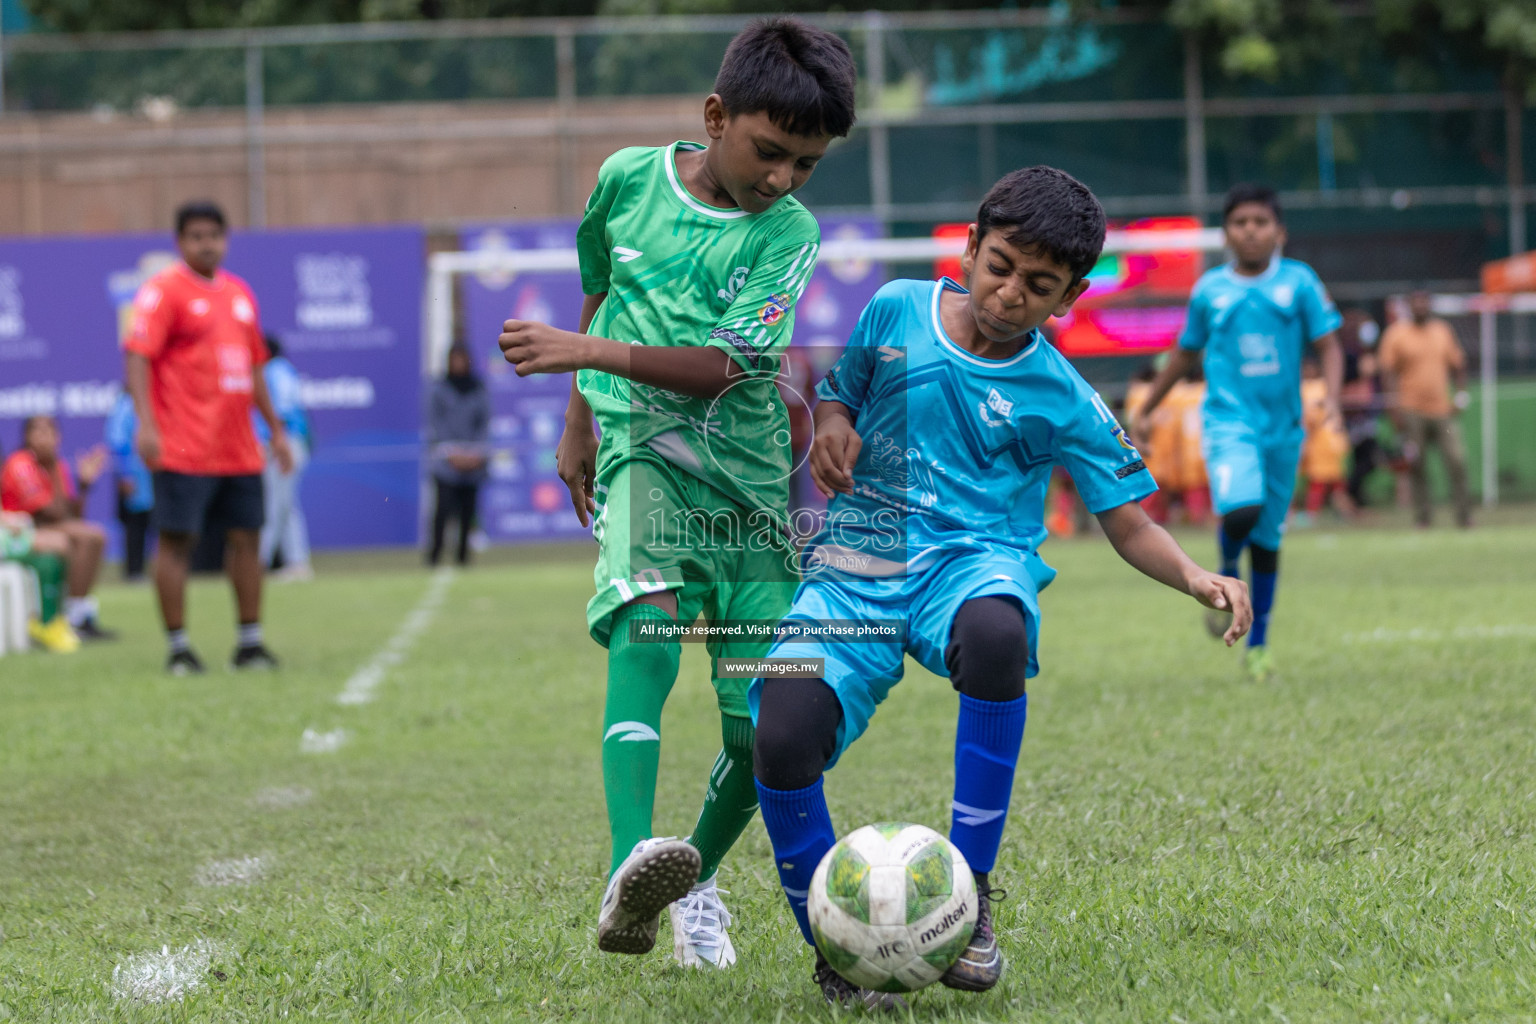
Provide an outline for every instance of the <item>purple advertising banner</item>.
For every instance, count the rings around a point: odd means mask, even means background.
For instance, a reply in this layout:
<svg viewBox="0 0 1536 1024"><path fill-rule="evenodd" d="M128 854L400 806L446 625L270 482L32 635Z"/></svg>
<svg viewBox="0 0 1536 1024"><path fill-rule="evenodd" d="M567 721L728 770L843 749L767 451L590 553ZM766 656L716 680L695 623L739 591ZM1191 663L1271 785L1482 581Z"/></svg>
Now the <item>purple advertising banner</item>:
<svg viewBox="0 0 1536 1024"><path fill-rule="evenodd" d="M564 329L577 330L583 295L576 271L468 276L464 281L465 336L493 395L492 456L489 480L482 489L481 509L484 529L492 542L536 541L588 536L572 511L568 490L556 475L555 454L570 386L570 375L518 378L503 360L495 341L508 317L541 321ZM839 355L861 312L886 277L878 264L861 260L821 261L800 303L784 386L786 404L807 419L812 387ZM465 230L460 238L464 249L567 249L575 246L576 219L533 223L480 225ZM820 218L824 241L880 237L879 222L863 219ZM819 498L803 472L797 475L794 501L819 508Z"/></svg>
<svg viewBox="0 0 1536 1024"><path fill-rule="evenodd" d="M591 534L576 519L567 488L556 474L555 455L570 389L570 374L517 377L496 346L502 323L509 318L536 320L570 331L578 330L583 294L576 272L468 275L464 282L465 336L492 397L490 472L480 494L482 527L491 542L514 542L580 538ZM468 228L461 236L462 247L471 250L563 249L575 246L576 219L517 224L499 224Z"/></svg>
<svg viewBox="0 0 1536 1024"><path fill-rule="evenodd" d="M279 337L300 374L302 399L308 410L316 446L300 493L314 546L321 548L414 544L418 536L420 441L420 339L425 236L419 228L233 232L226 267L253 286L264 330ZM151 235L0 241L0 450L19 445L22 419L39 413L59 417L64 454L72 457L102 442L104 421L121 387L123 364L119 343L136 290L144 280L177 257L171 235ZM86 515L107 524L116 517L110 487L105 481L90 493Z"/></svg>

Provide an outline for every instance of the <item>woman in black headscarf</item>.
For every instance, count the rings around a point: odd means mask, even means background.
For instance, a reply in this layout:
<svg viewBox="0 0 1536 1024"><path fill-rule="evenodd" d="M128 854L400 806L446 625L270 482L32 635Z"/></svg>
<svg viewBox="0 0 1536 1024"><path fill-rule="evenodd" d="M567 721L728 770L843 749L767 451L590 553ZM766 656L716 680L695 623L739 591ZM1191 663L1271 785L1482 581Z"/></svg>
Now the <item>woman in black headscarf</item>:
<svg viewBox="0 0 1536 1024"><path fill-rule="evenodd" d="M470 535L475 523L479 487L486 475L490 406L488 391L474 372L469 350L461 343L450 348L446 377L436 383L429 398L428 437L431 470L436 487L436 502L428 564L438 565L449 520L456 519L459 524L457 559L459 565L468 563Z"/></svg>

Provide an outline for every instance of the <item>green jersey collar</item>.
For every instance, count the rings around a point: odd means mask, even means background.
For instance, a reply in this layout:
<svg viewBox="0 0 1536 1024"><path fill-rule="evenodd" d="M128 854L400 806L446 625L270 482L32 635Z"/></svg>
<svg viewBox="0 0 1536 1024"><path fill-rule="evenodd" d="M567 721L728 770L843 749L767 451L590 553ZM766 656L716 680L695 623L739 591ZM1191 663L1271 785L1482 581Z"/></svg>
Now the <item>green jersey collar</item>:
<svg viewBox="0 0 1536 1024"><path fill-rule="evenodd" d="M680 181L675 164L676 151L680 148L691 150L702 150L706 148L696 143L677 141L663 151L663 161L668 181L680 202L693 211L702 215L722 220L733 220L748 216L747 211L739 209L724 209L705 204L692 195Z"/></svg>

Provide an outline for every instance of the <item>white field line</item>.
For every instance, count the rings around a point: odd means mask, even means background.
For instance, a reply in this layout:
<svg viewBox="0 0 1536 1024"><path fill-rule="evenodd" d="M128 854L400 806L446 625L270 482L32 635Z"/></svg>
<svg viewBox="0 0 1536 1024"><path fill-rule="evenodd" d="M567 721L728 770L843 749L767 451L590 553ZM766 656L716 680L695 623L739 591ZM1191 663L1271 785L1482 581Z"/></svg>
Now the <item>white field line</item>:
<svg viewBox="0 0 1536 1024"><path fill-rule="evenodd" d="M344 729L337 729L322 733L312 728L306 728L301 736L300 749L301 753L319 754L336 752L348 740L348 732Z"/></svg>
<svg viewBox="0 0 1536 1024"><path fill-rule="evenodd" d="M217 952L215 945L207 940L200 939L173 952L164 946L159 952L136 954L114 967L112 978L112 992L119 999L150 1003L178 1001L205 982L212 959Z"/></svg>
<svg viewBox="0 0 1536 1024"><path fill-rule="evenodd" d="M1526 624L1465 626L1448 629L1414 628L1408 629L1392 629L1383 627L1368 631L1344 633L1342 639L1345 644L1395 643L1434 643L1450 641L1520 638L1536 638L1536 625Z"/></svg>
<svg viewBox="0 0 1536 1024"><path fill-rule="evenodd" d="M266 863L261 857L249 856L210 862L202 866L196 873L196 880L199 885L214 887L255 884L263 879L266 873Z"/></svg>
<svg viewBox="0 0 1536 1024"><path fill-rule="evenodd" d="M313 792L309 788L301 786L289 786L287 787L269 787L258 791L253 798L256 805L269 810L279 810L301 806L309 802L313 797Z"/></svg>
<svg viewBox="0 0 1536 1024"><path fill-rule="evenodd" d="M415 608L408 614L394 634L380 651L348 679L342 691L335 699L340 705L361 705L374 699L376 690L389 671L403 660L420 635L430 623L433 616L445 598L447 590L453 579L453 570L443 569L435 573L427 590Z"/></svg>

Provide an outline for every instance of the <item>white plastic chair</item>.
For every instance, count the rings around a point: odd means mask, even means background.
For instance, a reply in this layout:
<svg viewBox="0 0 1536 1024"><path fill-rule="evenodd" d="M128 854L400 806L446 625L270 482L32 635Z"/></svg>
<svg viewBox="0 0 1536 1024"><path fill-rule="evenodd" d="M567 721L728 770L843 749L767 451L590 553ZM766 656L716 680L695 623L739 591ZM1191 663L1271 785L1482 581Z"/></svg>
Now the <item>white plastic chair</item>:
<svg viewBox="0 0 1536 1024"><path fill-rule="evenodd" d="M0 562L0 655L13 651L22 652L28 649L28 621L35 585L31 571L22 565L10 562Z"/></svg>

